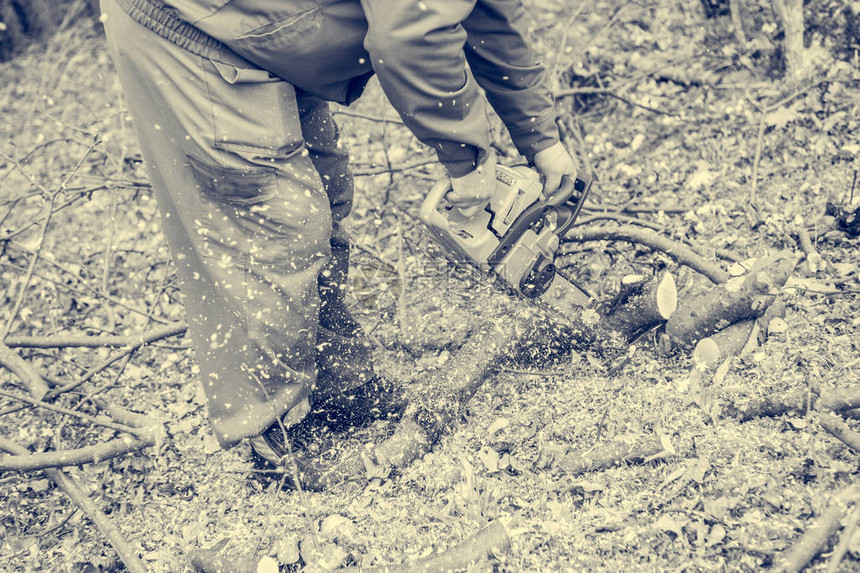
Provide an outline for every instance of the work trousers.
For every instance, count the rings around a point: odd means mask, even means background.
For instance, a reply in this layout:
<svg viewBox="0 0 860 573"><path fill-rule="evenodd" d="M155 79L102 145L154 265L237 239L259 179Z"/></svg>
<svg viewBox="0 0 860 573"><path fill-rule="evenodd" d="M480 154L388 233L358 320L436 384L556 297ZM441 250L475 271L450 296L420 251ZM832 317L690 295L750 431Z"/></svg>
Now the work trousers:
<svg viewBox="0 0 860 573"><path fill-rule="evenodd" d="M212 425L222 447L258 434L284 414L288 423L300 420L308 411L312 400L326 399L353 388L373 376L369 345L344 308L350 242L339 224L350 211L353 190L347 155L338 140L337 129L325 102L298 92L291 84L248 62L218 41L177 19L166 9L153 7L133 18L113 0L101 0L107 38L162 217L164 229L184 295L188 322Z"/></svg>

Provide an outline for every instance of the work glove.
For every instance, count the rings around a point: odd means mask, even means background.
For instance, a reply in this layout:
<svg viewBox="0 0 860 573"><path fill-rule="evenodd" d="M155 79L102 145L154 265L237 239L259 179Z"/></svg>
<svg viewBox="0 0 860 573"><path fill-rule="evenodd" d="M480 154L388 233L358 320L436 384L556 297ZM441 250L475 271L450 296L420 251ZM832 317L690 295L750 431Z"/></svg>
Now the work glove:
<svg viewBox="0 0 860 573"><path fill-rule="evenodd" d="M485 207L495 192L496 188L495 161L494 154L490 154L482 165L466 175L461 177L451 177L451 190L446 194L446 198L464 217L471 218Z"/></svg>
<svg viewBox="0 0 860 573"><path fill-rule="evenodd" d="M552 146L535 153L533 160L534 166L544 179L544 194L548 197L552 196L561 186L562 182L562 178L566 176L575 179L577 171L575 162L564 146L560 141Z"/></svg>

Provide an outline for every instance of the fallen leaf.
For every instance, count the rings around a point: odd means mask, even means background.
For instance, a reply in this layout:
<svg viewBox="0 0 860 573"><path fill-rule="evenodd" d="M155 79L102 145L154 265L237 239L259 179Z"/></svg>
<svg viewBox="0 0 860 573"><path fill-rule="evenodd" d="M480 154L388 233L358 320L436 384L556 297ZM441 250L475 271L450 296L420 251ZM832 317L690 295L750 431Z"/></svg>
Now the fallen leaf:
<svg viewBox="0 0 860 573"><path fill-rule="evenodd" d="M491 472L499 471L499 463L500 457L497 451L490 448L484 448L479 452L478 456L484 464L487 470Z"/></svg>
<svg viewBox="0 0 860 573"><path fill-rule="evenodd" d="M490 425L487 431L489 435L493 435L500 430L508 427L510 423L509 419L505 418L498 418Z"/></svg>
<svg viewBox="0 0 860 573"><path fill-rule="evenodd" d="M710 532L709 532L705 543L706 547L711 547L722 542L726 536L726 531L724 527L720 524L716 524L710 528Z"/></svg>
<svg viewBox="0 0 860 573"><path fill-rule="evenodd" d="M333 514L326 517L322 522L320 528L320 533L324 536L332 540L339 539L349 543L355 542L357 535L357 530L353 522L349 519L341 515Z"/></svg>
<svg viewBox="0 0 860 573"><path fill-rule="evenodd" d="M774 127L785 127L790 122L797 118L797 112L793 109L783 107L768 113L765 118L766 125Z"/></svg>
<svg viewBox="0 0 860 573"><path fill-rule="evenodd" d="M217 440L213 434L207 433L203 439L203 449L205 453L210 455L222 450Z"/></svg>
<svg viewBox="0 0 860 573"><path fill-rule="evenodd" d="M291 565L296 563L299 561L300 557L298 538L294 536L288 536L286 537L281 537L274 543L273 551L276 555L279 562L285 565Z"/></svg>
<svg viewBox="0 0 860 573"><path fill-rule="evenodd" d="M671 454L675 454L677 453L668 435L662 433L660 436L661 445L665 451Z"/></svg>
<svg viewBox="0 0 860 573"><path fill-rule="evenodd" d="M773 317L770 321L768 325L768 335L779 334L787 332L788 326L787 322L783 319L778 317Z"/></svg>
<svg viewBox="0 0 860 573"><path fill-rule="evenodd" d="M651 525L658 531L674 533L677 537L681 537L683 524L669 515L668 514L664 514Z"/></svg>
<svg viewBox="0 0 860 573"><path fill-rule="evenodd" d="M270 556L264 556L258 561L256 569L256 573L278 573L279 569L278 562Z"/></svg>
<svg viewBox="0 0 860 573"><path fill-rule="evenodd" d="M700 484L704 482L704 476L711 467L710 461L704 457L700 457L685 471L688 478Z"/></svg>
<svg viewBox="0 0 860 573"><path fill-rule="evenodd" d="M605 488L603 485L595 482L583 481L575 481L570 484L570 489L580 489L586 493L592 493L605 490Z"/></svg>

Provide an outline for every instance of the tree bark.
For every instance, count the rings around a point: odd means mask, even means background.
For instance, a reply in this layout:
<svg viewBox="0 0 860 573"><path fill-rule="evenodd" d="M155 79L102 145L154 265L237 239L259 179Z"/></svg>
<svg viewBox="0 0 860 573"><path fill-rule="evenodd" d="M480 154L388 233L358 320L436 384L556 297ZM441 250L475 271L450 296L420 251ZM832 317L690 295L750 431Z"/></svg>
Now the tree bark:
<svg viewBox="0 0 860 573"><path fill-rule="evenodd" d="M775 10L782 23L784 32L784 41L783 45L786 74L786 79L792 83L798 83L805 77L808 72L806 61L806 51L804 45L804 25L803 0L773 0Z"/></svg>
<svg viewBox="0 0 860 573"><path fill-rule="evenodd" d="M757 262L749 273L729 280L695 296L683 300L666 325L666 334L672 342L686 349L692 348L698 341L715 333L725 327L745 319L760 317L775 299L779 289L785 284L795 265L795 259L792 253L784 252Z"/></svg>
<svg viewBox="0 0 860 573"><path fill-rule="evenodd" d="M734 401L722 405L722 417L737 419L742 422L747 421L760 417L769 417L782 415L791 412L803 412L808 408L818 407L818 409L839 412L860 407L860 384L848 387L823 391L817 396L806 389L802 389L756 398L746 403Z"/></svg>

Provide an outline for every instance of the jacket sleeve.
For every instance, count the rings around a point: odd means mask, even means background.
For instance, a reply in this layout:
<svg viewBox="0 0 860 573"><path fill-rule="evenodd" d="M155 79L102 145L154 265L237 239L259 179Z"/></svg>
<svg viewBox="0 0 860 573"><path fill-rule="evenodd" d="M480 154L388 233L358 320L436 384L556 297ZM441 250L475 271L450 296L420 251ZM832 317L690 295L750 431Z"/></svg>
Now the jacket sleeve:
<svg viewBox="0 0 860 573"><path fill-rule="evenodd" d="M525 10L521 0L479 0L471 14L463 23L468 35L466 53L469 64L478 82L485 91L489 101L506 126L517 149L531 161L535 153L551 146L560 139L555 121L556 115L547 74L543 66L538 63L527 38L527 20Z"/></svg>
<svg viewBox="0 0 860 573"><path fill-rule="evenodd" d="M475 0L361 0L368 24L365 46L384 92L403 120L419 140L435 149L439 159L453 177L463 176L483 162L489 150L488 123L485 104L475 80L467 70L464 49L467 35L462 23L472 11Z"/></svg>
<svg viewBox="0 0 860 573"><path fill-rule="evenodd" d="M485 89L494 107L506 124L519 150L529 156L557 140L553 109L542 67L533 64L530 49L518 26L522 26L524 12L519 0L376 0L361 0L368 23L365 45L384 91L406 124L421 141L435 149L440 161L454 177L467 174L484 161L489 152L489 140L487 110L478 83Z"/></svg>

